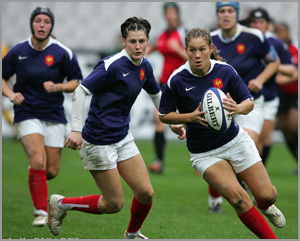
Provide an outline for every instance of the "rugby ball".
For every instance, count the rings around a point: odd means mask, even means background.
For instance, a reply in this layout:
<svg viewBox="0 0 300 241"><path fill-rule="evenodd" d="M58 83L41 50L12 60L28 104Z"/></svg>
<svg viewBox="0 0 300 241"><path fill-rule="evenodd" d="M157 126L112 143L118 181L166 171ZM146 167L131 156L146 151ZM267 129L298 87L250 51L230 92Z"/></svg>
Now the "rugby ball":
<svg viewBox="0 0 300 241"><path fill-rule="evenodd" d="M201 102L201 111L205 112L204 117L208 122L209 127L213 130L219 132L224 132L228 129L231 124L232 120L232 116L228 116L228 111L223 108L222 99L227 97L226 96L225 94L222 90L212 87L208 89L207 89L202 97Z"/></svg>

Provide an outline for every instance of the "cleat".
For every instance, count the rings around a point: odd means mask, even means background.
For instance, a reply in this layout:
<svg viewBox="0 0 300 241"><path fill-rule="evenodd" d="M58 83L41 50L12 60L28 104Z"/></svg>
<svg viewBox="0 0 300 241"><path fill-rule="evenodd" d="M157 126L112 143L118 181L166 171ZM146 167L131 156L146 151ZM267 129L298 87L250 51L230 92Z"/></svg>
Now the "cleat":
<svg viewBox="0 0 300 241"><path fill-rule="evenodd" d="M267 210L264 210L260 209L260 210L269 220L275 227L279 228L283 228L286 224L286 220L284 216L280 210L274 205L270 205ZM253 199L253 203L256 207L257 205L257 204L254 198Z"/></svg>
<svg viewBox="0 0 300 241"><path fill-rule="evenodd" d="M163 165L161 161L158 160L154 162L149 165L149 170L153 173L162 174L163 172Z"/></svg>
<svg viewBox="0 0 300 241"><path fill-rule="evenodd" d="M140 233L140 231L138 231L134 233L128 233L126 230L124 234L124 239L147 239L149 238Z"/></svg>
<svg viewBox="0 0 300 241"><path fill-rule="evenodd" d="M222 213L222 207L221 203L218 203L210 205L209 209L209 213Z"/></svg>
<svg viewBox="0 0 300 241"><path fill-rule="evenodd" d="M43 227L47 225L48 223L48 215L37 215L36 213L35 217L34 222L33 220L32 226L37 227Z"/></svg>
<svg viewBox="0 0 300 241"><path fill-rule="evenodd" d="M59 235L61 226L62 225L62 221L65 217L67 214L67 212L62 210L58 207L58 201L63 200L61 199L65 198L64 196L53 194L55 195L51 195L49 199L49 208L48 225L51 233L56 236Z"/></svg>

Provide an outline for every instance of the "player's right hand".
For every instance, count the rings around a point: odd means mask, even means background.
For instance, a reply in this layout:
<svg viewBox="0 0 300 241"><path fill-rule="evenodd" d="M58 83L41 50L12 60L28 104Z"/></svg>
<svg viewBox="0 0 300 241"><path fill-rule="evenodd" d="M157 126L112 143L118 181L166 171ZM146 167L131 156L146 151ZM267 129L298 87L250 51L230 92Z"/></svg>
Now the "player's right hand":
<svg viewBox="0 0 300 241"><path fill-rule="evenodd" d="M64 146L70 148L74 150L81 150L83 142L82 136L81 132L72 131L69 136L66 140Z"/></svg>

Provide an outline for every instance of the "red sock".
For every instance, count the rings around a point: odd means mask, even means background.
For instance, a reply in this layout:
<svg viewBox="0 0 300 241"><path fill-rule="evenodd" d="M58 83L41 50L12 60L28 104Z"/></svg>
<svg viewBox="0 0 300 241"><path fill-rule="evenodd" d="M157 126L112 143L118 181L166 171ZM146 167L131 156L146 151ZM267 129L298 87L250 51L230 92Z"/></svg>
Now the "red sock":
<svg viewBox="0 0 300 241"><path fill-rule="evenodd" d="M31 195L35 209L42 210L43 210L48 213L47 208L48 190L46 176L46 170L37 170L30 168L29 171L29 187Z"/></svg>
<svg viewBox="0 0 300 241"><path fill-rule="evenodd" d="M152 206L152 202L148 205L144 205L138 202L134 196L132 203L131 210L131 216L127 232L131 233L133 232L137 232L141 227L150 210Z"/></svg>
<svg viewBox="0 0 300 241"><path fill-rule="evenodd" d="M209 193L211 197L216 198L220 197L221 195L216 191L209 185L208 184L209 189Z"/></svg>
<svg viewBox="0 0 300 241"><path fill-rule="evenodd" d="M239 215L238 216L243 223L258 237L261 239L277 239L277 238L268 223L255 207L254 205L250 210L243 214Z"/></svg>
<svg viewBox="0 0 300 241"><path fill-rule="evenodd" d="M66 211L69 210L74 210L81 211L86 213L101 214L101 213L99 210L98 202L101 195L90 195L92 196L87 196L68 198L64 198L59 206L61 209Z"/></svg>

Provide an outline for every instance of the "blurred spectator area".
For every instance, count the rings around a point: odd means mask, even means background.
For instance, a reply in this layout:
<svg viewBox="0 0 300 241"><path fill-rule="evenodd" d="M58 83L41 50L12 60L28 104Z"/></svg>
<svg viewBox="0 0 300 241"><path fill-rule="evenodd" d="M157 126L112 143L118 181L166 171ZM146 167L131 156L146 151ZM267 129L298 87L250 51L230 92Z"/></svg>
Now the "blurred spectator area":
<svg viewBox="0 0 300 241"><path fill-rule="evenodd" d="M47 6L52 10L55 16L55 24L53 32L57 39L70 48L77 54L84 78L89 74L95 65L101 58L119 51L122 47L120 32L120 26L127 18L135 16L147 19L151 24L152 28L150 34L150 39L154 38L162 29L166 27L163 17L162 2L2 2L2 40L8 47L12 47L21 41L27 39L31 34L29 22L31 12L38 6ZM293 39L298 39L298 2L242 2L240 5L240 19L245 18L251 9L259 7L264 7L276 22L285 22L290 26L291 34ZM198 27L210 30L217 27L217 22L215 2L178 2L181 12L181 19L185 27L190 28ZM143 90L131 110L131 130L136 139L151 139L154 132L153 117L153 105L148 95ZM147 57L153 66L154 74L158 79L162 65L162 58L157 51ZM12 128L2 117L2 136L12 136ZM65 94L65 107L67 118L70 119L71 103L72 94ZM282 133L276 130L273 134L273 141L282 141ZM2 103L8 108L12 109L12 104L4 97ZM176 136L167 128L167 138L176 140ZM89 98L86 103L85 116L88 111Z"/></svg>
<svg viewBox="0 0 300 241"><path fill-rule="evenodd" d="M152 27L150 38L155 36L165 25L162 12L162 2L2 2L2 40L10 47L15 45L20 41L29 37L30 33L29 19L31 13L36 6L47 6L52 10L55 16L55 24L53 32L61 42L74 50L109 52L113 51L121 45L120 32L120 25L126 19L133 16L142 17L150 21ZM287 22L291 28L291 33L293 38L298 38L298 2L240 2L240 19L246 17L249 10L258 7L264 7L276 22L283 21ZM188 28L198 27L202 28L211 29L216 27L216 17L215 2L178 2L181 9L181 15L184 25Z"/></svg>

